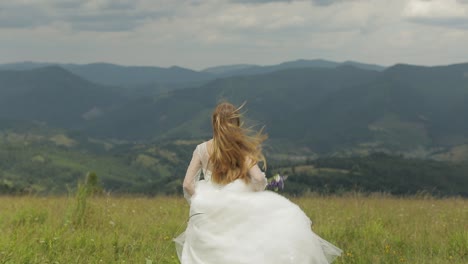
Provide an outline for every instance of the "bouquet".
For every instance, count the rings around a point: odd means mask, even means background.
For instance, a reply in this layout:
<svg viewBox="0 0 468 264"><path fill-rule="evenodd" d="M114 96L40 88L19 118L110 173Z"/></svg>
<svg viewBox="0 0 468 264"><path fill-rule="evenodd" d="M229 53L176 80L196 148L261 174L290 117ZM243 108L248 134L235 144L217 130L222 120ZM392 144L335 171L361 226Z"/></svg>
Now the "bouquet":
<svg viewBox="0 0 468 264"><path fill-rule="evenodd" d="M284 183L288 177L289 176L283 176L279 174L277 174L267 179L267 189L272 190L276 192L284 189Z"/></svg>

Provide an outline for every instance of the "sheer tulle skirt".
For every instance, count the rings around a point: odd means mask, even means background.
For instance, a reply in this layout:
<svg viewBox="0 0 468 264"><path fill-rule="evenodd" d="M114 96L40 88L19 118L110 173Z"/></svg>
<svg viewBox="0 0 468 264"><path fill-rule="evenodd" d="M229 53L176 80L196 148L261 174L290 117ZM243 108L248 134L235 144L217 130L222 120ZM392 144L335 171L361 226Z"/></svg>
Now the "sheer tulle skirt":
<svg viewBox="0 0 468 264"><path fill-rule="evenodd" d="M282 196L272 192L252 192L243 182L238 180L222 188L216 186L208 182L200 181L197 186L195 196L191 199L190 218L186 231L175 239L177 251L182 264L242 264L246 263L265 264L313 264L330 263L341 254L341 250L318 236L311 229L311 221L298 206Z"/></svg>

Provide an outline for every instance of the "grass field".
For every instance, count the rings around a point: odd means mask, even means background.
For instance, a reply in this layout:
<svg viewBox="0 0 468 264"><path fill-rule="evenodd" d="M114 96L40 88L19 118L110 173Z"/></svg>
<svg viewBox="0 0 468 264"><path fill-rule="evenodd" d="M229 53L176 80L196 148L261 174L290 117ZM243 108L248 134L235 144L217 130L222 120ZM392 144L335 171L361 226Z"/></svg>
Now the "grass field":
<svg viewBox="0 0 468 264"><path fill-rule="evenodd" d="M104 196L82 200L72 197L0 197L0 263L178 263L172 239L184 230L188 215L188 206L183 198L173 197L157 197L153 198ZM314 223L313 230L321 236L344 250L344 254L335 263L468 263L468 200L459 198L443 199L436 199L424 197L398 198L383 196L365 197L359 194L342 197L305 197L292 199L307 213Z"/></svg>

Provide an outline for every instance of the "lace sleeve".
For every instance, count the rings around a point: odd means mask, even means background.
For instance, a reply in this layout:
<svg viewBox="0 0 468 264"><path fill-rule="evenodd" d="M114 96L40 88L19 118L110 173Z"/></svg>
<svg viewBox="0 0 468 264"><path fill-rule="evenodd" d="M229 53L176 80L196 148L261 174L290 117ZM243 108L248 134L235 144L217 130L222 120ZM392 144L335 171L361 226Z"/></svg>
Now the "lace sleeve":
<svg viewBox="0 0 468 264"><path fill-rule="evenodd" d="M197 147L193 153L192 158L186 172L185 177L183 183L183 188L184 196L190 204L190 200L193 195L194 195L195 191L196 182L200 179L202 165L198 149L198 145Z"/></svg>
<svg viewBox="0 0 468 264"><path fill-rule="evenodd" d="M267 185L267 180L264 172L262 172L258 165L254 165L248 172L251 178L252 183L251 181L252 186L255 191L264 191Z"/></svg>

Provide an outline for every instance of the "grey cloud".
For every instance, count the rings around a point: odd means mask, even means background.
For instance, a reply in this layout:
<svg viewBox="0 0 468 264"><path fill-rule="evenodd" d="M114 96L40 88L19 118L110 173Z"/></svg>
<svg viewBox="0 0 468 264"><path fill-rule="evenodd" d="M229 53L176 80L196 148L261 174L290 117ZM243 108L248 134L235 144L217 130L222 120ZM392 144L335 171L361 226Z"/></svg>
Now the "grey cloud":
<svg viewBox="0 0 468 264"><path fill-rule="evenodd" d="M251 4L263 4L275 2L288 2L299 1L297 0L230 0L230 2L238 3Z"/></svg>
<svg viewBox="0 0 468 264"><path fill-rule="evenodd" d="M74 9L79 8L82 6L83 2L74 0L61 0L63 1L59 1L53 2L51 4L52 6L61 9Z"/></svg>
<svg viewBox="0 0 468 264"><path fill-rule="evenodd" d="M114 1L105 2L105 4L99 9L106 10L126 10L135 9L137 2L132 0L112 0ZM82 7L86 5L86 1L74 0L54 0L50 2L50 6L53 8L62 9L79 9L84 8Z"/></svg>
<svg viewBox="0 0 468 264"><path fill-rule="evenodd" d="M457 29L468 30L468 17L462 13L453 12L452 10L446 14L442 13L437 15L431 14L418 14L414 15L411 11L409 14L406 14L406 21L418 24L429 26L444 27L448 28ZM458 4L458 9L463 10L460 12L466 11L468 7L464 6L468 4L468 0L455 0Z"/></svg>
<svg viewBox="0 0 468 264"><path fill-rule="evenodd" d="M230 0L230 2L240 3L249 4L263 4L277 2L283 2L287 3L296 2L302 1L300 2L309 1L316 5L321 6L327 6L338 3L345 2L356 1L354 0Z"/></svg>
<svg viewBox="0 0 468 264"><path fill-rule="evenodd" d="M131 30L139 25L148 19L157 19L161 17L165 17L167 15L163 13L145 12L107 12L109 13L89 14L81 14L73 15L63 20L69 21L73 29L77 30L90 31L124 31Z"/></svg>
<svg viewBox="0 0 468 264"><path fill-rule="evenodd" d="M50 18L40 9L35 7L21 6L7 7L0 8L0 28L25 28L35 26L39 26L47 24L50 22Z"/></svg>
<svg viewBox="0 0 468 264"><path fill-rule="evenodd" d="M312 0L313 3L317 5L324 6L326 6L342 2L347 2L345 1L347 0ZM350 2L350 0L347 1L348 2Z"/></svg>
<svg viewBox="0 0 468 264"><path fill-rule="evenodd" d="M118 2L112 2L106 7L112 10L128 10L135 9L135 2L133 1L122 1Z"/></svg>
<svg viewBox="0 0 468 264"><path fill-rule="evenodd" d="M409 18L408 21L420 24L443 27L459 29L466 30L468 30L468 17L466 18Z"/></svg>
<svg viewBox="0 0 468 264"><path fill-rule="evenodd" d="M111 1L107 4L94 11L86 10L82 1L76 0L60 1L51 1L46 5L35 5L31 4L27 5L15 4L0 8L0 28L32 28L58 22L59 23L66 23L70 25L72 29L88 31L124 31L131 30L148 20L156 20L163 17L168 17L172 15L168 13L156 11L136 10L136 5L134 1L127 0L123 1Z"/></svg>

